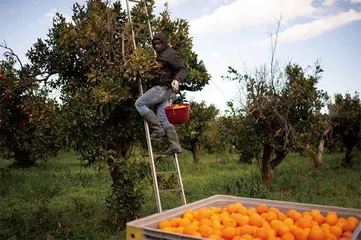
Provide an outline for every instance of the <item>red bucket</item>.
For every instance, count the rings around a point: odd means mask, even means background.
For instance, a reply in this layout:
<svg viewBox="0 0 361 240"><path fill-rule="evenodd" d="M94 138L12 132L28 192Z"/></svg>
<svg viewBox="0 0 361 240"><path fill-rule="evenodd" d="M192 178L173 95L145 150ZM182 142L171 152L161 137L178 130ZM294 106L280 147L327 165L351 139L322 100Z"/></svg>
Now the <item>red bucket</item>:
<svg viewBox="0 0 361 240"><path fill-rule="evenodd" d="M165 111L169 122L172 124L181 124L185 123L189 120L190 112L190 104L186 103L179 103L177 104L173 104L169 106L165 107Z"/></svg>

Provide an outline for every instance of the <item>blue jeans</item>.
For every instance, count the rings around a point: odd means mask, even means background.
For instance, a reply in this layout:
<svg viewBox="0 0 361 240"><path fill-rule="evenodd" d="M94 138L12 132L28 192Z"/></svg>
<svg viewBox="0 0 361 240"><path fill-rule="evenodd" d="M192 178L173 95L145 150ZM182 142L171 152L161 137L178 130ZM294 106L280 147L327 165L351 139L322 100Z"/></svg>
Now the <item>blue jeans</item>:
<svg viewBox="0 0 361 240"><path fill-rule="evenodd" d="M164 108L172 103L172 102L175 98L176 95L169 86L155 86L150 89L137 99L135 103L135 107L142 117L143 116L148 112L149 112L151 107L156 106L157 110L156 109L156 113L163 128L167 128L167 127L171 126L166 115Z"/></svg>

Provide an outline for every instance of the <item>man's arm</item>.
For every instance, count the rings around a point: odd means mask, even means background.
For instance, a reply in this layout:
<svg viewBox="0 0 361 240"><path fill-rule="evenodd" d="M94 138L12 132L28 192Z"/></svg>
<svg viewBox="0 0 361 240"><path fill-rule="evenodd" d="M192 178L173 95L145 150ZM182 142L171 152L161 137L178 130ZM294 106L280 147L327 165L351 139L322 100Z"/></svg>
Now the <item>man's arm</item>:
<svg viewBox="0 0 361 240"><path fill-rule="evenodd" d="M176 74L174 79L178 81L180 83L187 77L188 73L188 72L185 66L178 53L174 50L173 52L172 50L171 58L170 56L169 62L174 70L175 70Z"/></svg>

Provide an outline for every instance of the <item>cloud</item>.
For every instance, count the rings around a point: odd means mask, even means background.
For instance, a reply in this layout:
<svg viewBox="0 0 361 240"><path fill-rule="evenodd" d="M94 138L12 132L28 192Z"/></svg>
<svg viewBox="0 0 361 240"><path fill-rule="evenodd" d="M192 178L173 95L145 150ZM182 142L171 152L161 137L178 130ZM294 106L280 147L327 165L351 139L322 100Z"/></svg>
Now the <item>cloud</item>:
<svg viewBox="0 0 361 240"><path fill-rule="evenodd" d="M208 33L231 32L245 26L256 26L275 22L277 18L281 15L284 22L299 17L312 15L317 10L312 5L313 0L292 0L294 1L286 0L237 0L229 5L223 5L218 8L211 14L206 14L195 20L190 22L192 33Z"/></svg>
<svg viewBox="0 0 361 240"><path fill-rule="evenodd" d="M178 6L191 0L156 0L155 3L156 8L163 8L165 3L168 2L168 5L173 7Z"/></svg>
<svg viewBox="0 0 361 240"><path fill-rule="evenodd" d="M351 3L361 3L361 0L350 0Z"/></svg>
<svg viewBox="0 0 361 240"><path fill-rule="evenodd" d="M44 17L49 18L51 21L55 16L57 12L59 12L64 16L67 22L72 22L72 18L69 16L63 13L62 13L57 9L52 9L52 10L44 14Z"/></svg>
<svg viewBox="0 0 361 240"><path fill-rule="evenodd" d="M335 0L325 0L323 3L324 6L330 6L334 4L335 2Z"/></svg>
<svg viewBox="0 0 361 240"><path fill-rule="evenodd" d="M352 22L361 20L361 12L357 12L351 9L347 12L342 12L338 14L322 18L322 19L315 20L311 22L303 24L298 24L286 29L278 35L278 42L292 42L296 41L312 39L326 32L331 31L342 26ZM256 43L256 45L260 45L262 46L266 45L270 43L270 39L269 38Z"/></svg>

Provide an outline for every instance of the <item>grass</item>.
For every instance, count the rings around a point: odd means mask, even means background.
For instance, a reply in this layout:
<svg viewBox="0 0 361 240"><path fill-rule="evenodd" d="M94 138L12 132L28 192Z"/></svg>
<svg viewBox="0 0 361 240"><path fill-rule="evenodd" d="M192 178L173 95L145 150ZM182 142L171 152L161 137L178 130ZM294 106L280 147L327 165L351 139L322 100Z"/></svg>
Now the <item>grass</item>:
<svg viewBox="0 0 361 240"><path fill-rule="evenodd" d="M29 169L8 169L8 161L0 160L0 239L65 239L95 239L124 239L124 232L111 230L106 223L107 216L106 199L111 193L111 180L106 168L101 169L92 167L88 168L82 167L76 153L63 151L58 156L49 160L48 164L41 164ZM236 161L236 156L224 155L219 159L215 155L201 154L201 162L198 166L194 166L191 154L183 153L179 157L185 191L188 203L203 199L217 194L221 194L306 203L328 205L361 209L361 174L361 159L360 154L355 154L353 167L341 167L343 154L324 154L325 167L321 169L315 169L312 162L308 158L295 154L290 154L277 168L273 174L274 187L268 189L260 183L258 166L241 164ZM150 182L146 192L146 201L141 209L144 216L156 213L156 206ZM181 205L180 196L176 194L161 194L163 209L169 209Z"/></svg>

